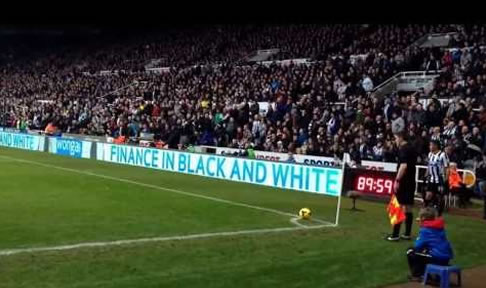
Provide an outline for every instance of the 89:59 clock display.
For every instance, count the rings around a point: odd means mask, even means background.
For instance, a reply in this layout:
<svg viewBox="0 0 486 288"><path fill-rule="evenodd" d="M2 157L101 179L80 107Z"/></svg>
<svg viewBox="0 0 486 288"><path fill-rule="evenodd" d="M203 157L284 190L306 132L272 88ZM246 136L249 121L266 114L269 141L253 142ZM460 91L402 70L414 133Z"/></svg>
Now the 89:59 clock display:
<svg viewBox="0 0 486 288"><path fill-rule="evenodd" d="M393 191L394 180L387 178L376 177L366 176L358 176L355 183L355 190L362 192L366 192L378 194L382 194L383 193L391 195Z"/></svg>

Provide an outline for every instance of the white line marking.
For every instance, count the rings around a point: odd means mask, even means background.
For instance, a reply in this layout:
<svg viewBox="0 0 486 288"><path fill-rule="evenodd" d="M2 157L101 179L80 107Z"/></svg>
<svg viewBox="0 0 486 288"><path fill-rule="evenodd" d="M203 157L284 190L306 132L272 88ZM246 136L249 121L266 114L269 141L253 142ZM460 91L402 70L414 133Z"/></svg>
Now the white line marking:
<svg viewBox="0 0 486 288"><path fill-rule="evenodd" d="M298 217L294 217L290 219L290 222L295 225L299 227L313 227L313 225L306 225L299 222L300 218Z"/></svg>
<svg viewBox="0 0 486 288"><path fill-rule="evenodd" d="M326 227L334 227L334 224L330 223L326 224L311 226L307 226L303 225L298 227L290 227L274 228L262 229L246 230L223 232L206 233L175 236L145 238L122 240L99 242L89 242L74 244L57 246L45 247L24 248L0 250L0 256L5 256L14 255L22 253L27 253L71 250L83 248L89 248L111 246L117 246L135 244L155 242L162 242L178 240L187 240L209 238L231 236L249 235L284 232L304 230L314 229L318 229Z"/></svg>
<svg viewBox="0 0 486 288"><path fill-rule="evenodd" d="M131 180L123 178L116 177L95 173L68 168L54 165L47 164L39 162L22 159L15 158L3 155L0 155L0 158L8 159L13 161L27 163L60 170L80 174L106 179L114 181L122 182L164 191L170 192L187 196L209 200L221 203L263 211L285 216L295 217L295 214L282 211L270 208L262 207L233 201L220 198L193 193L155 185ZM323 224L327 224L331 222L313 218L313 221Z"/></svg>
<svg viewBox="0 0 486 288"><path fill-rule="evenodd" d="M131 244L153 242L160 242L178 240L186 240L206 238L229 236L259 234L312 229L318 229L326 227L336 227L335 224L320 219L312 218L312 220L321 224L319 225L309 226L293 221L295 214L290 213L274 209L257 206L194 193L154 185L135 181L127 179L98 174L39 162L15 158L3 155L0 155L0 158L7 159L13 161L26 163L70 172L80 174L121 182L179 194L213 201L272 213L285 216L292 216L291 221L296 227L271 228L265 229L243 230L237 231L208 233L174 236L146 238L123 240L100 242L90 242L60 246L44 247L24 248L0 250L0 256L12 255L22 253L50 251L57 251L96 247L126 245Z"/></svg>
<svg viewBox="0 0 486 288"><path fill-rule="evenodd" d="M290 219L290 222L295 225L299 227L309 227L306 225L302 224L298 222L298 218L296 217L294 217Z"/></svg>

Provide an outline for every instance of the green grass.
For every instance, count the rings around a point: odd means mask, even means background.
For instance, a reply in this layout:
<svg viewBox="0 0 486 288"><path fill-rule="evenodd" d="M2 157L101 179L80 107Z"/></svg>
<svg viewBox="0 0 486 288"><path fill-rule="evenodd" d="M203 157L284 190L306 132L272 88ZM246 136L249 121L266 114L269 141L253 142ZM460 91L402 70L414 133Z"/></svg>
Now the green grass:
<svg viewBox="0 0 486 288"><path fill-rule="evenodd" d="M357 206L366 212L349 212L350 202L344 198L340 227L263 234L231 236L79 249L64 251L37 252L0 256L0 287L307 287L380 287L406 280L407 268L404 252L411 242L387 243L381 239L390 229L385 210L385 204L360 201ZM167 191L1 158L5 156L135 181L178 190L294 213L301 207L311 207L315 217L333 221L337 199L309 193L283 190L152 170L57 156L48 154L0 148L0 250L63 245L77 243L267 228L292 227L287 216L174 193ZM447 216L447 230L457 256L454 261L464 268L486 264L486 232L484 221L456 216Z"/></svg>

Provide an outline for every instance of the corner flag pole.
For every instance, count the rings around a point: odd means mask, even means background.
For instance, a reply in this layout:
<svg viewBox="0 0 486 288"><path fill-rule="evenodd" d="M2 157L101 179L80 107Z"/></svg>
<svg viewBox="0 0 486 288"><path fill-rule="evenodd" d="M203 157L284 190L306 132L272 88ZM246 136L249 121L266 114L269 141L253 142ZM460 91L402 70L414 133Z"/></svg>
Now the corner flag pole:
<svg viewBox="0 0 486 288"><path fill-rule="evenodd" d="M346 159L346 152L343 156L342 162L341 173L341 178L340 189L338 197L338 202L336 212L335 222L334 226L337 227L339 224L340 209L341 205L342 192L344 180L345 167Z"/></svg>

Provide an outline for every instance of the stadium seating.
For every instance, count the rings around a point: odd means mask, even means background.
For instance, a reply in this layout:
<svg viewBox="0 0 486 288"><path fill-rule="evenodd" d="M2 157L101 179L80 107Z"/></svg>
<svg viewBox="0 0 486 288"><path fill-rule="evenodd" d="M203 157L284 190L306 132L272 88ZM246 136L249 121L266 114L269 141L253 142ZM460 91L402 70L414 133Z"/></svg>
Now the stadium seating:
<svg viewBox="0 0 486 288"><path fill-rule="evenodd" d="M158 33L149 33L125 40L111 39L83 47L61 47L58 52L42 53L28 58L18 55L1 59L8 59L0 71L2 92L6 99L6 103L0 103L3 125L11 127L26 125L31 129L43 129L52 121L63 132L138 139L142 133L153 134L155 142L161 140L172 148L192 144L227 146L235 148L253 147L259 150L342 157L343 152L349 152L354 160L392 161L396 155L390 144L392 138L391 121L402 117L421 153L425 153L427 141L431 135L430 128L438 126L445 132L444 122L448 121L454 133L440 136L457 152L459 166L468 159L466 146L472 142L483 149L486 118L483 109L486 90L485 52L479 46L485 43L484 28L479 26L441 25L327 25L257 26L213 27L209 29L172 29ZM440 70L440 74L430 92L421 91L405 94L387 92L381 100L370 97L375 88L398 72L429 69L432 65ZM440 49L422 48L412 45L422 35L455 31L451 47ZM302 59L306 61L277 61L273 63L247 63L245 59L260 49L278 49L278 53L270 53L269 60ZM144 71L148 67L157 73ZM262 110L261 102L269 108Z"/></svg>

